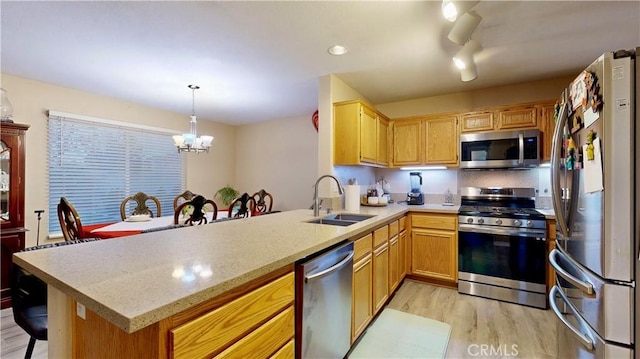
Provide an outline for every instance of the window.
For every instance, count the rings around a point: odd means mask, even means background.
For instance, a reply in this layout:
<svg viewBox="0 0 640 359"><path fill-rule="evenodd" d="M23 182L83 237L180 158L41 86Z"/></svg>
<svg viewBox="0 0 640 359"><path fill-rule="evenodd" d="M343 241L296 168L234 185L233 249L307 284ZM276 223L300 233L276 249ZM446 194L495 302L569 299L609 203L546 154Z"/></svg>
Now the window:
<svg viewBox="0 0 640 359"><path fill-rule="evenodd" d="M57 215L57 205L62 197L66 197L78 212L83 224L90 224L120 221L120 204L126 197L141 191L159 198L163 212L172 214L174 197L184 190L185 176L185 162L175 148L171 137L174 133L167 130L50 111L48 127L48 142L49 234L61 232Z"/></svg>

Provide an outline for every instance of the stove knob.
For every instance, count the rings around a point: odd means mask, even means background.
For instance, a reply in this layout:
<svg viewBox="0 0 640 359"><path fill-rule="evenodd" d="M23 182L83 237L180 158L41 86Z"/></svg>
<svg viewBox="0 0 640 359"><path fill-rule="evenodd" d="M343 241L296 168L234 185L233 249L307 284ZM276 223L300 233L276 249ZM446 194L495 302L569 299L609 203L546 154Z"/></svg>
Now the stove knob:
<svg viewBox="0 0 640 359"><path fill-rule="evenodd" d="M502 220L501 219L497 219L496 222L497 225L501 225L502 224Z"/></svg>
<svg viewBox="0 0 640 359"><path fill-rule="evenodd" d="M521 221L516 219L516 220L513 221L513 225L515 226L519 226L521 225Z"/></svg>
<svg viewBox="0 0 640 359"><path fill-rule="evenodd" d="M473 224L473 218L469 217L468 219L467 217L467 223L471 224L472 222Z"/></svg>
<svg viewBox="0 0 640 359"><path fill-rule="evenodd" d="M533 227L533 222L530 220L529 219L526 223L527 227Z"/></svg>
<svg viewBox="0 0 640 359"><path fill-rule="evenodd" d="M484 219L483 218L479 218L477 222L480 224L483 224L484 223Z"/></svg>

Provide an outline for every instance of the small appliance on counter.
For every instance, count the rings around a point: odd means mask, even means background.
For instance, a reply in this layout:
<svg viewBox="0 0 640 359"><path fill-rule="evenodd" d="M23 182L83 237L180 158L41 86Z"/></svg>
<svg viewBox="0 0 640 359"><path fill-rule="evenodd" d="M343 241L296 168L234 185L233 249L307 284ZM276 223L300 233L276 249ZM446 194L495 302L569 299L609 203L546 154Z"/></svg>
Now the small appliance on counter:
<svg viewBox="0 0 640 359"><path fill-rule="evenodd" d="M410 177L411 191L407 195L407 204L412 205L424 205L424 197L421 191L422 177L420 172L410 172Z"/></svg>

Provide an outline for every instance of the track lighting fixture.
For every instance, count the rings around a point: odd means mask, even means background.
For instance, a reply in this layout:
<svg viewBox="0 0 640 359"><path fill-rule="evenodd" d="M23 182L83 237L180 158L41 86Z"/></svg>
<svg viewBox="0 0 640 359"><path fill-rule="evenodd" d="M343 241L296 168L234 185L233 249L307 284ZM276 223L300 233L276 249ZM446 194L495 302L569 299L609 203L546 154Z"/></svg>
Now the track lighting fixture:
<svg viewBox="0 0 640 359"><path fill-rule="evenodd" d="M454 25L448 35L449 40L461 46L465 44L470 38L473 32L476 28L482 19L482 17L472 11L463 13L456 21Z"/></svg>
<svg viewBox="0 0 640 359"><path fill-rule="evenodd" d="M453 61L456 66L461 70L461 75L462 81L470 81L476 78L477 76L476 66L473 58L474 54L481 50L481 45L478 41L474 40L469 40L459 52L453 57Z"/></svg>
<svg viewBox="0 0 640 359"><path fill-rule="evenodd" d="M443 0L442 5L442 11L443 15L448 21L452 22L456 21L457 17L474 7L480 1L450 0Z"/></svg>

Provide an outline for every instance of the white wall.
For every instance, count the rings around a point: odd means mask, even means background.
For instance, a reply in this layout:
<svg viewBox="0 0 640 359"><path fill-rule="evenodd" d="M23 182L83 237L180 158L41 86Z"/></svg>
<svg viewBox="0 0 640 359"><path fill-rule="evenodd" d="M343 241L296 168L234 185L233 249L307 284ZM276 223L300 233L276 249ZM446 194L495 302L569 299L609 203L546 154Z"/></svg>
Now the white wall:
<svg viewBox="0 0 640 359"><path fill-rule="evenodd" d="M318 159L318 135L311 121L312 113L307 117L296 117L257 123L238 127L236 133L236 144L235 148L236 162L235 180L236 187L241 193L245 192L252 194L263 188L274 196L274 210L286 210L308 208L312 201L313 192L312 187L317 177Z"/></svg>
<svg viewBox="0 0 640 359"><path fill-rule="evenodd" d="M54 110L181 131L188 131L188 113L183 114L168 112L117 99L52 85L10 75L2 74L2 86L6 91L14 109L13 122L28 124L31 126L26 135L26 182L25 205L25 225L28 230L26 246L36 245L37 222L34 209L48 209L47 164L47 122L49 110ZM201 193L206 196L212 196L220 187L235 181L235 164L233 150L235 146L235 127L200 119L197 130L202 134L209 134L215 137L214 144L209 154L187 154L187 188L197 193ZM45 242L49 213L45 213L41 222L41 242ZM91 145L90 138L87 145Z"/></svg>

